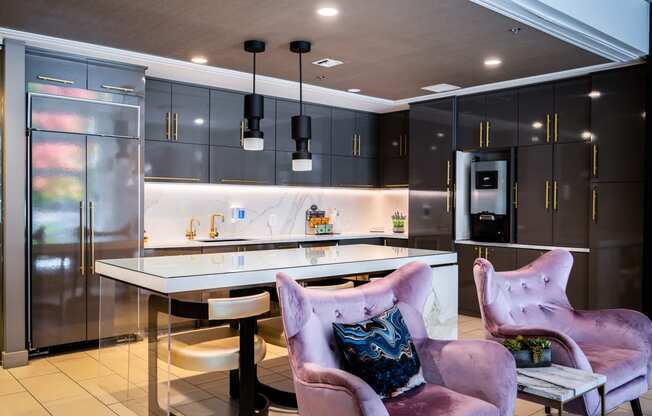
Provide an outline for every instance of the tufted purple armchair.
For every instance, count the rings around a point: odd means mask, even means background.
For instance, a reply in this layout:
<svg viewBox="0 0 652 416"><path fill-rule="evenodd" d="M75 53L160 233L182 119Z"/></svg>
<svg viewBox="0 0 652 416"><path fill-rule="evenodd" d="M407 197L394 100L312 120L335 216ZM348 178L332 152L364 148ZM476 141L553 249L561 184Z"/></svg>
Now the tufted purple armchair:
<svg viewBox="0 0 652 416"><path fill-rule="evenodd" d="M476 259L474 267L474 275L483 321L488 332L494 337L501 338L519 335L548 337L552 342L553 361L558 364L607 375L606 394L606 409L613 409L629 400L635 415L642 416L638 398L650 388L652 369L652 322L644 315L635 311L622 309L583 311L572 309L565 292L573 261L571 254L563 250L552 250L530 264L516 271L504 272L495 272L491 263L484 259ZM569 404L568 410L587 415L597 415L600 409L599 395L593 391Z"/></svg>
<svg viewBox="0 0 652 416"><path fill-rule="evenodd" d="M516 397L515 363L510 353L499 344L489 341L439 341L428 338L422 314L427 297L432 290L433 271L424 263L409 263L383 279L366 284L362 287L331 292L306 290L288 276L279 272L277 276L277 285L289 355L300 414L306 416L388 416L431 416L438 415L457 416L512 416ZM398 305L416 346L427 384L395 398L383 400L361 379L341 369L340 356L335 346L332 325L333 321L351 323L368 318L394 306Z"/></svg>

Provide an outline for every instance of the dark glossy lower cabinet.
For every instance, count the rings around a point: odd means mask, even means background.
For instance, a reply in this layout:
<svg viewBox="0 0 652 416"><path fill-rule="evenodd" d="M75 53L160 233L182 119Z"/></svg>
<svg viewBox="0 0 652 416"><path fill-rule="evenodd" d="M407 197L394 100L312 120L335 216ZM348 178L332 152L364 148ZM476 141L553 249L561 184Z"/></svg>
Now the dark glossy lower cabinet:
<svg viewBox="0 0 652 416"><path fill-rule="evenodd" d="M589 308L589 253L571 252L573 259L573 265L566 288L566 294L572 306L576 309L585 309ZM547 252L544 250L520 249L516 249L517 255L517 268L523 267L534 261Z"/></svg>
<svg viewBox="0 0 652 416"><path fill-rule="evenodd" d="M453 246L453 212L450 202L450 193L445 190L409 190L409 212L408 217L410 220L408 224L409 231L410 247L437 250L451 250Z"/></svg>
<svg viewBox="0 0 652 416"><path fill-rule="evenodd" d="M210 182L220 184L246 184L273 185L275 181L275 151L246 151L240 148L217 146L210 146Z"/></svg>
<svg viewBox="0 0 652 416"><path fill-rule="evenodd" d="M146 180L151 181L169 181L207 183L209 178L209 146L183 143L149 140L145 140L145 158L144 175Z"/></svg>
<svg viewBox="0 0 652 416"><path fill-rule="evenodd" d="M375 187L378 183L378 166L377 159L359 157L331 156L331 178L333 186L344 187Z"/></svg>
<svg viewBox="0 0 652 416"><path fill-rule="evenodd" d="M331 156L314 153L312 155L312 171L302 172L296 172L292 170L292 152L286 152L276 151L276 185L302 185L331 186Z"/></svg>
<svg viewBox="0 0 652 416"><path fill-rule="evenodd" d="M643 245L631 245L629 246L602 247L597 249L591 248L589 274L590 272L590 285L589 300L591 309L610 308L627 308L641 311L643 299L642 282Z"/></svg>

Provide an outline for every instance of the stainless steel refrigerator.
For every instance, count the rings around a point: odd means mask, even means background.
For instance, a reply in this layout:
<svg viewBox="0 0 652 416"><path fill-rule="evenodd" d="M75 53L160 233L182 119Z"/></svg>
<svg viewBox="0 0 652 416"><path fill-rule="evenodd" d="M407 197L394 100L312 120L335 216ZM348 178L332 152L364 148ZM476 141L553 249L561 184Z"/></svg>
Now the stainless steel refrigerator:
<svg viewBox="0 0 652 416"><path fill-rule="evenodd" d="M29 276L29 348L34 349L98 339L99 279L94 273L93 262L98 259L139 256L142 241L140 220L142 185L141 160L141 98L35 84L28 84L28 136L30 153L29 228L31 239L28 249L30 257ZM137 290L104 281L102 289L104 302L112 302L113 308L103 307L103 312L112 309L112 313L103 315L102 337L109 335L119 336L129 334L135 327L137 320Z"/></svg>

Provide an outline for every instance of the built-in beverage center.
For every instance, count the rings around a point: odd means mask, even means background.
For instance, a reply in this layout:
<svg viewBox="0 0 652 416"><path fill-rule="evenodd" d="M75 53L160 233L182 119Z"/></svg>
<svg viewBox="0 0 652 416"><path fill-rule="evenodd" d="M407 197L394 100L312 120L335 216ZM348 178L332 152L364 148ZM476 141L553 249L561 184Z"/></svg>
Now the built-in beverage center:
<svg viewBox="0 0 652 416"><path fill-rule="evenodd" d="M507 191L508 187L508 172L506 160L481 160L478 156L471 161L470 174L470 204L471 238L476 241L499 242L508 242L510 237L509 232L509 217L507 209L509 196Z"/></svg>

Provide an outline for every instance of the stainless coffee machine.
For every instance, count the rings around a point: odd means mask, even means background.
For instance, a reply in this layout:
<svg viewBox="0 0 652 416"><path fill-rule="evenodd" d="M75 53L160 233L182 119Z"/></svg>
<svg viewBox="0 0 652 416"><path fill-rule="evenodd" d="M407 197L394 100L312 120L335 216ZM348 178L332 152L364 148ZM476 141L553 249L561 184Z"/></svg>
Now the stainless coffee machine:
<svg viewBox="0 0 652 416"><path fill-rule="evenodd" d="M507 161L503 160L496 161L472 161L471 166L470 210L471 218L471 238L476 241L495 242L509 242L509 221L507 213Z"/></svg>

